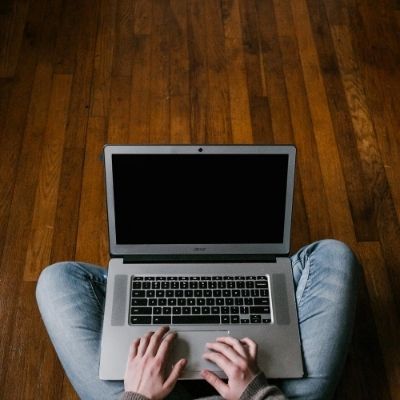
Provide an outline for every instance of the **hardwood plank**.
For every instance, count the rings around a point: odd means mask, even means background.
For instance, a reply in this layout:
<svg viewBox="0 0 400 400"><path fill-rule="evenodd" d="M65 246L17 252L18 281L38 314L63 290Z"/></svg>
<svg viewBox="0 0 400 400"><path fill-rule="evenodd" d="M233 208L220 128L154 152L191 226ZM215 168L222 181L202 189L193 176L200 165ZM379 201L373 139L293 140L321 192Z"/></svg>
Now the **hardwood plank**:
<svg viewBox="0 0 400 400"><path fill-rule="evenodd" d="M186 0L170 0L170 12L168 28L169 30L169 65L170 69L169 73L170 97L170 142L173 144L189 144L191 139L190 130L190 101L189 78L188 26L187 4Z"/></svg>
<svg viewBox="0 0 400 400"><path fill-rule="evenodd" d="M255 143L273 144L274 142L270 109L270 99L267 90L264 68L264 56L262 46L260 39L259 27L256 4L254 0L251 0L240 4L245 60L246 64L250 112L252 121L253 139Z"/></svg>
<svg viewBox="0 0 400 400"><path fill-rule="evenodd" d="M153 0L152 19L151 50L151 59L149 72L150 76L149 122L149 142L156 144L165 144L169 143L170 137L170 84L169 80L170 76L169 44L168 13L169 5L162 0Z"/></svg>
<svg viewBox="0 0 400 400"><path fill-rule="evenodd" d="M189 62L190 102L190 120L191 142L201 144L206 143L207 137L207 114L206 106L208 97L207 72L208 67L207 63L206 46L207 48L206 34L204 28L206 23L204 5L202 1L196 0L188 3L188 33L189 53Z"/></svg>
<svg viewBox="0 0 400 400"><path fill-rule="evenodd" d="M111 88L107 135L107 143L112 144L123 144L129 142L130 108L131 77L119 76L121 77L113 76L111 83Z"/></svg>
<svg viewBox="0 0 400 400"><path fill-rule="evenodd" d="M232 133L231 130L231 124L229 90L229 85L226 64L222 18L220 4L212 0L206 0L204 3L205 12L208 16L208 20L205 26L206 35L207 79L208 88L206 121L207 143L222 144L231 142Z"/></svg>
<svg viewBox="0 0 400 400"><path fill-rule="evenodd" d="M24 273L24 281L36 281L43 267L49 263L54 227L54 222L57 204L57 190L59 183L61 171L61 164L68 110L71 88L71 75L54 75L46 128L44 133L42 153L38 186L36 191L34 211L28 248L26 258L26 265Z"/></svg>
<svg viewBox="0 0 400 400"><path fill-rule="evenodd" d="M113 76L130 76L132 71L132 53L134 49L134 44L132 31L132 27L134 24L134 3L130 0L119 0L118 2L115 26L116 24L115 41L116 39L113 61L113 68L112 72ZM151 2L147 2L150 6L151 6Z"/></svg>
<svg viewBox="0 0 400 400"><path fill-rule="evenodd" d="M149 35L152 33L153 19L153 9L152 2L145 0L137 0L135 3L134 13L135 13L134 23L134 27L133 31L135 35Z"/></svg>
<svg viewBox="0 0 400 400"><path fill-rule="evenodd" d="M358 6L349 0L349 17L352 24L352 37L355 44L355 52L360 64L360 75L367 94L367 104L370 110L373 110L372 118L378 144L389 186L389 191L381 184L382 191L378 196L379 206L377 228L393 291L397 293L400 289L400 277L397 270L400 262L400 256L393 243L397 241L400 233L400 194L398 182L400 178L400 151L399 142L397 137L400 126L400 120L395 99L400 89L396 79L398 72L396 68L396 54L399 54L398 43L395 43L392 32L388 29L392 24L385 25L386 19L382 17L381 10L377 9L372 3ZM397 311L400 313L400 297L395 298ZM388 48L381 46L379 38L387 40ZM381 67L381 60L375 57L380 56L385 63L384 67ZM374 26L381 36L376 38ZM366 39L370 45L362 46ZM371 46L376 47L376 53Z"/></svg>
<svg viewBox="0 0 400 400"><path fill-rule="evenodd" d="M33 398L50 399L59 397L59 387L54 383L62 381L62 373L55 355L46 351L49 347L49 342L36 305L35 296L35 282L23 282L19 292L13 293L18 299L18 306L15 311L16 313L15 324L13 328L13 335L9 350L9 356L7 362L7 367L5 373L7 385L2 395L2 399L22 398L26 399ZM25 334L28 330L29 334Z"/></svg>
<svg viewBox="0 0 400 400"><path fill-rule="evenodd" d="M0 226L4 227L0 231L0 255L5 242L5 234L7 230L8 219L16 175L18 159L20 152L26 120L26 116L30 102L30 98L35 72L37 60L36 47L38 39L31 39L29 41L25 35L21 49L21 58L23 55L23 62L18 65L16 74L16 78L7 97L7 108L4 115L0 120L4 123L0 127L0 166ZM34 38L43 36L45 30L41 26L47 8L40 2L31 7L27 20L27 24L31 33Z"/></svg>
<svg viewBox="0 0 400 400"><path fill-rule="evenodd" d="M16 1L11 5L2 10L7 11L0 14L0 78L5 78L15 76L18 61L20 54L20 50L22 43L24 30L30 2L29 0L24 0L20 1Z"/></svg>
<svg viewBox="0 0 400 400"><path fill-rule="evenodd" d="M79 36L80 34L80 23L81 25L80 15L82 14L84 3L71 1L64 1L63 4L62 15L57 34L56 44L53 61L55 74L73 74L75 68L78 44L80 40Z"/></svg>
<svg viewBox="0 0 400 400"><path fill-rule="evenodd" d="M363 88L360 81L357 77L357 71L354 58L350 52L342 55L338 45L345 51L350 49L344 49L345 43L339 44L332 36L333 25L329 30L330 18L327 18L322 2L310 2L309 5L313 10L311 19L314 36L329 106L332 117L332 121L344 175L352 217L356 235L359 240L377 240L376 229L376 206L370 185L369 176L370 164L366 160L368 149L366 138L372 136L366 132L367 127L363 128L367 111L365 107L361 110L363 93ZM347 29L341 23L336 29ZM342 64L347 62L347 68ZM345 57L347 61L340 61Z"/></svg>
<svg viewBox="0 0 400 400"><path fill-rule="evenodd" d="M69 107L64 149L62 156L62 165L58 191L58 199L54 225L53 240L51 246L51 253L50 262L74 259L76 247L76 240L79 216L79 210L82 180L82 174L85 152L87 127L91 98L91 88L93 75L97 28L98 5L88 0L81 2L81 7L79 29L79 39L77 45L77 55L72 82L70 107Z"/></svg>
<svg viewBox="0 0 400 400"><path fill-rule="evenodd" d="M16 308L18 303L18 289L21 284L27 248L29 243L30 230L38 178L41 153L42 134L46 126L47 118L47 111L51 92L52 70L50 66L39 64L35 70L34 81L20 157L16 166L16 177L7 225L4 228L4 250L1 257L0 280L0 291L1 295L0 312L2 322L0 326L0 359L3 365L8 365L7 360L10 354L10 343L12 339ZM3 398L1 390L6 388L5 379L7 369L3 368L0 371L0 397Z"/></svg>
<svg viewBox="0 0 400 400"><path fill-rule="evenodd" d="M249 144L253 143L252 129L250 111L248 100L248 94L246 70L242 42L243 42L239 4L238 0L222 0L222 17L224 30L226 63L226 68L228 76L229 89L230 119L232 134L232 142L236 144Z"/></svg>
<svg viewBox="0 0 400 400"><path fill-rule="evenodd" d="M355 242L355 236L343 174L335 136L329 111L327 98L319 66L318 57L316 50L309 18L305 1L292 1L293 22L296 30L299 48L299 53L302 65L305 85L309 102L314 134L320 161L323 182L327 197L329 213L334 237L351 244Z"/></svg>
<svg viewBox="0 0 400 400"><path fill-rule="evenodd" d="M98 24L95 56L94 59L94 72L92 86L91 103L90 116L105 117L108 115L108 111L110 96L110 88L113 63L113 57L115 38L115 28L116 6L116 2L112 0L102 0L100 4L98 20Z"/></svg>
<svg viewBox="0 0 400 400"><path fill-rule="evenodd" d="M391 286L389 277L379 242L358 243L358 252L364 270L366 283L373 313L377 326L380 348L382 352L386 371L386 375L392 400L396 400L400 399L400 355L398 351L398 333L400 330L400 320L396 308L393 292Z"/></svg>
<svg viewBox="0 0 400 400"><path fill-rule="evenodd" d="M88 125L85 156L83 170L83 176L80 200L79 219L75 259L84 261L98 265L108 265L109 253L106 213L104 183L103 148L105 141L105 123L104 118L98 117L90 117Z"/></svg>
<svg viewBox="0 0 400 400"><path fill-rule="evenodd" d="M149 127L150 121L150 87L151 83L150 76L148 72L151 64L151 40L149 35L138 35L134 37L134 47L131 85L130 100L129 143L137 143L144 144L149 143L150 139Z"/></svg>
<svg viewBox="0 0 400 400"><path fill-rule="evenodd" d="M328 205L328 201L324 185L316 141L313 132L313 128L299 53L293 19L290 6L287 2L275 1L273 2L277 28L277 34L281 51L282 64L293 131L294 142L298 150L297 158L298 174L301 179L305 206L311 241L333 236Z"/></svg>

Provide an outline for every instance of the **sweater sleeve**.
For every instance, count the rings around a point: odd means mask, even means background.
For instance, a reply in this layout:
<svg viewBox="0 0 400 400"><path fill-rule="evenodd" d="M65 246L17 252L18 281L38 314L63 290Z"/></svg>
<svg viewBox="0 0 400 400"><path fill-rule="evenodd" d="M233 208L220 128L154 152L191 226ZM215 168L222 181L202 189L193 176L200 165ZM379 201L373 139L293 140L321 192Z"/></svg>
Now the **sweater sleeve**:
<svg viewBox="0 0 400 400"><path fill-rule="evenodd" d="M121 396L121 400L149 400L147 397L141 394L132 392L124 392L122 398Z"/></svg>
<svg viewBox="0 0 400 400"><path fill-rule="evenodd" d="M239 400L287 400L284 394L275 386L269 385L266 377L263 372L259 372L249 384L241 395Z"/></svg>

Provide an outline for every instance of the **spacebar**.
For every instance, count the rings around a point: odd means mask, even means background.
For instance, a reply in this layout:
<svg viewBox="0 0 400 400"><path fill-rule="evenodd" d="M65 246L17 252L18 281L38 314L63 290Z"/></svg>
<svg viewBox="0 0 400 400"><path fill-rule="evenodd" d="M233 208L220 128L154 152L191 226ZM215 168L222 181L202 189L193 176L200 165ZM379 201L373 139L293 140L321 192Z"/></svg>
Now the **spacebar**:
<svg viewBox="0 0 400 400"><path fill-rule="evenodd" d="M208 324L210 323L215 324L219 324L220 322L220 316L218 315L181 315L179 316L173 316L172 319L172 324Z"/></svg>

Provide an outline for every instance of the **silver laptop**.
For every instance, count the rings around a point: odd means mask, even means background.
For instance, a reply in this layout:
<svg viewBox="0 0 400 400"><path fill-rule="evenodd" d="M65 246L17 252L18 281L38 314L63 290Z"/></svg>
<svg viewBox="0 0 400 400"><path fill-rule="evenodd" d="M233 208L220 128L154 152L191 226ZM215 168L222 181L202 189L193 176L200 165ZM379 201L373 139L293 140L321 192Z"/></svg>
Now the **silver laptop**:
<svg viewBox="0 0 400 400"><path fill-rule="evenodd" d="M296 149L292 146L225 145L205 146L110 146L104 147L110 247L111 259L109 265L99 375L102 380L123 380L130 342L151 330L155 330L162 325L168 325L178 334L167 362L172 365L183 356L189 360L182 379L199 379L202 368L208 368L221 377L226 377L217 366L201 358L207 343L220 336L249 337L258 342L258 366L271 378L293 378L303 376L301 351L291 263L288 257L289 250Z"/></svg>

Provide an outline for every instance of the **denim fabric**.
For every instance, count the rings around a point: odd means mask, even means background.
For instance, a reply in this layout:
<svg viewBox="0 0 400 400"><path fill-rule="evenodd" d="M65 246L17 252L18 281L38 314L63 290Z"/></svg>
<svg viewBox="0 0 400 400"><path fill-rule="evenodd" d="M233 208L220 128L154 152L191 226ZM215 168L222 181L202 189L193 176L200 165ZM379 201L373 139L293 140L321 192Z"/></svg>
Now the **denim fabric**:
<svg viewBox="0 0 400 400"><path fill-rule="evenodd" d="M302 379L275 380L270 382L278 385L289 399L329 399L333 394L342 370L351 336L356 302L358 281L360 270L355 256L345 244L335 240L323 240L304 247L291 257L300 325L300 331L305 370L306 374ZM123 381L103 381L98 378L98 373L102 324L107 276L106 270L89 264L79 262L61 262L50 266L43 270L38 281L36 295L40 311L51 340L67 375L79 396L84 400L119 399L124 390ZM190 396L179 381L168 399L186 399Z"/></svg>

